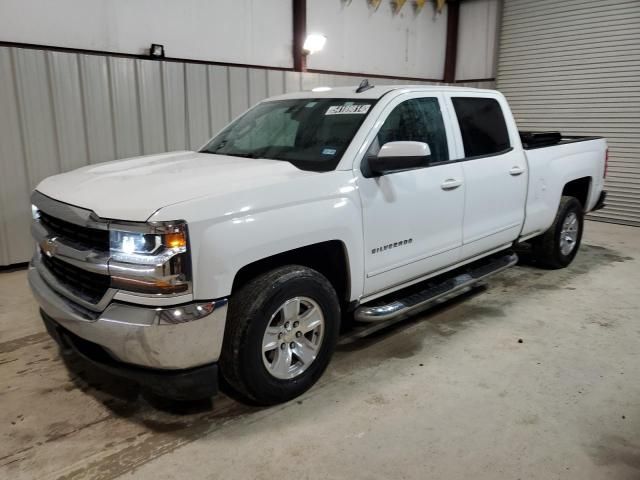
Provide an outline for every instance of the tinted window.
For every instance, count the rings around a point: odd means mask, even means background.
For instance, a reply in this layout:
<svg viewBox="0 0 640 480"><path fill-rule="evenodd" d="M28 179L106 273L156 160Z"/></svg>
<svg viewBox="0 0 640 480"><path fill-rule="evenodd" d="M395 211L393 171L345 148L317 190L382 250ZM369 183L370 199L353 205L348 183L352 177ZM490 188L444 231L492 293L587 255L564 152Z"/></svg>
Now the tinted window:
<svg viewBox="0 0 640 480"><path fill-rule="evenodd" d="M302 169L324 171L335 169L339 161L359 128L376 101L369 99L315 99L307 98L264 102L251 109L231 124L205 146L202 152L233 156L287 161Z"/></svg>
<svg viewBox="0 0 640 480"><path fill-rule="evenodd" d="M459 97L452 99L460 127L466 157L493 154L509 149L510 145L507 128L501 107L496 100L487 98Z"/></svg>
<svg viewBox="0 0 640 480"><path fill-rule="evenodd" d="M408 100L396 106L389 115L380 129L375 141L370 148L369 153L373 155L377 154L381 146L391 141L414 141L427 143L431 151L431 163L449 160L448 148L444 124L438 100L434 98L418 98Z"/></svg>

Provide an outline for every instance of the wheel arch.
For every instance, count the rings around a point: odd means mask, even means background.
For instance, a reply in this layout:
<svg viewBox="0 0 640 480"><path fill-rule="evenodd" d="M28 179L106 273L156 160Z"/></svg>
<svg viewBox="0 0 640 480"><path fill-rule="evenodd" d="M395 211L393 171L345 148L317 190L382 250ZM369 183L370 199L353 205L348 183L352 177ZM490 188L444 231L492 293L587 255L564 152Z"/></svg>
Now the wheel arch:
<svg viewBox="0 0 640 480"><path fill-rule="evenodd" d="M232 294L256 276L284 265L302 265L314 269L326 277L335 289L339 299L344 304L349 303L351 292L351 278L348 253L346 245L340 240L331 240L308 245L272 255L252 262L241 267L235 274L232 285Z"/></svg>
<svg viewBox="0 0 640 480"><path fill-rule="evenodd" d="M581 204L585 211L587 208L592 181L592 177L588 176L572 180L565 184L562 191L561 196L570 196L576 198Z"/></svg>

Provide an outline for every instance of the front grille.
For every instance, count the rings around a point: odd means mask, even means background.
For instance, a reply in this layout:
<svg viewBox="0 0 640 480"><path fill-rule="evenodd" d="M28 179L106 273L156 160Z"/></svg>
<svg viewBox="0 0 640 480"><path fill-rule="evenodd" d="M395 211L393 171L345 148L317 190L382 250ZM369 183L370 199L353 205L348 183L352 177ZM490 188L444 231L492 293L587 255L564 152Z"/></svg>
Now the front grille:
<svg viewBox="0 0 640 480"><path fill-rule="evenodd" d="M78 225L53 217L41 211L40 214L40 221L53 235L58 235L68 242L81 245L96 250L105 251L109 251L109 234L108 230L101 230Z"/></svg>
<svg viewBox="0 0 640 480"><path fill-rule="evenodd" d="M99 302L103 297L110 286L110 277L106 275L96 274L82 269L55 258L47 256L44 252L41 252L42 262L49 272L55 276L57 280L74 294L81 298L94 304Z"/></svg>

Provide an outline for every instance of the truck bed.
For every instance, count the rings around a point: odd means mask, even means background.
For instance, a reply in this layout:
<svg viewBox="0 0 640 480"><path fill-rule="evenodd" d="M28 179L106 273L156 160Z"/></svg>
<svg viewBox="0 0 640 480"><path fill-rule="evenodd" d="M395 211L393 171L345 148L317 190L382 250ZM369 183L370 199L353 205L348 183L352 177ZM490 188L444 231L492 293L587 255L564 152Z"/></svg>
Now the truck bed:
<svg viewBox="0 0 640 480"><path fill-rule="evenodd" d="M561 132L555 131L519 131L519 135L524 149L528 150L572 143L597 139L602 138L595 136L572 136L562 135Z"/></svg>
<svg viewBox="0 0 640 480"><path fill-rule="evenodd" d="M606 141L600 137L564 137L556 132L520 132L521 137L525 134L534 139L525 150L529 172L525 222L521 235L524 237L543 232L551 225L557 209L564 186L570 181L582 179L590 184L589 193L584 206L586 212L590 211L596 204L603 185L603 175L605 167ZM555 137L550 133L557 133Z"/></svg>

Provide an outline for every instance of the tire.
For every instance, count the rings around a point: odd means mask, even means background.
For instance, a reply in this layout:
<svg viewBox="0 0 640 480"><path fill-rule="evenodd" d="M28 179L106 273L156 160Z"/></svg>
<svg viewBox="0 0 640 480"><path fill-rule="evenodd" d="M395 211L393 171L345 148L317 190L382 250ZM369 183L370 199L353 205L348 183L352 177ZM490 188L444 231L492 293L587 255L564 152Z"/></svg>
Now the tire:
<svg viewBox="0 0 640 480"><path fill-rule="evenodd" d="M574 259L579 249L583 232L584 214L581 203L575 197L562 196L557 214L551 227L542 235L532 242L532 252L534 261L539 265L551 269L558 269L567 267ZM564 241L561 241L563 236L563 230L569 222L576 228L575 232L565 232ZM570 236L573 240L569 241Z"/></svg>
<svg viewBox="0 0 640 480"><path fill-rule="evenodd" d="M220 368L225 381L238 399L247 403L262 405L271 405L288 401L302 394L314 385L327 367L336 345L340 326L340 306L335 290L327 279L315 270L300 265L289 265L261 274L243 286L231 297L224 340L220 361ZM317 324L312 330L306 330Z"/></svg>

